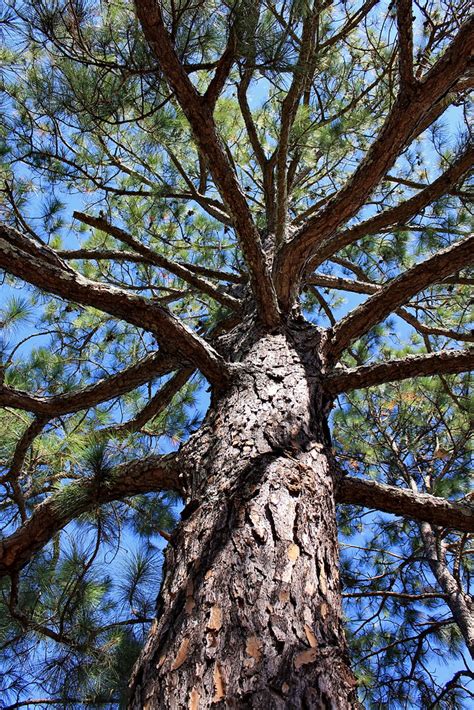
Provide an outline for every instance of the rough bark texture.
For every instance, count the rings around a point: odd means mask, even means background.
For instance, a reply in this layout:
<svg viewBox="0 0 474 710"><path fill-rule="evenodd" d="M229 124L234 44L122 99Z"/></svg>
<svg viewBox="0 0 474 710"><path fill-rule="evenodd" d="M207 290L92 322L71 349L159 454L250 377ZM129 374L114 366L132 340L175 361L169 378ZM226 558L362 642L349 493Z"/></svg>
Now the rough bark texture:
<svg viewBox="0 0 474 710"><path fill-rule="evenodd" d="M398 381L412 377L459 373L468 371L474 367L474 350L456 350L452 349L419 355L408 355L400 359L395 359L380 363L374 363L353 368L338 367L328 373L324 385L328 394L334 396L340 393L390 382Z"/></svg>
<svg viewBox="0 0 474 710"><path fill-rule="evenodd" d="M24 235L17 230L0 224L0 268L36 286L60 297L85 305L96 307L112 316L154 333L159 343L164 345L168 350L172 349L182 360L196 362L210 382L218 386L225 382L228 374L221 359L206 342L166 309L156 304L151 300L131 293L125 289L87 279L60 259L51 248Z"/></svg>
<svg viewBox="0 0 474 710"><path fill-rule="evenodd" d="M377 293L372 296L342 319L333 327L328 343L328 349L333 357L338 356L350 343L369 331L374 325L380 322L416 294L439 279L454 273L472 262L474 245L474 237L470 236L441 251L439 251L431 257L407 270L389 282Z"/></svg>
<svg viewBox="0 0 474 710"><path fill-rule="evenodd" d="M453 617L463 636L470 654L474 660L474 606L472 597L464 590L450 571L446 562L446 544L439 537L428 523L421 523L420 528L422 542L430 568L439 585L446 595L446 602L450 609Z"/></svg>
<svg viewBox="0 0 474 710"><path fill-rule="evenodd" d="M0 541L0 577L17 572L62 529L71 521L83 513L101 505L122 498L148 492L153 489L171 490L182 494L174 454L161 457L153 456L118 466L111 470L106 481L89 478L74 482L62 490L56 492L38 505L34 512L23 525L12 534Z"/></svg>
<svg viewBox="0 0 474 710"><path fill-rule="evenodd" d="M261 337L249 328L245 341L223 343L235 361L233 385L212 407L204 425L181 451L180 458L190 498L181 522L166 552L166 572L158 604L157 619L133 675L130 708L276 708L355 708L354 679L349 669L341 617L332 461L322 411L318 331L303 323L289 332Z"/></svg>
<svg viewBox="0 0 474 710"><path fill-rule="evenodd" d="M337 502L363 506L417 520L428 522L437 525L470 533L474 533L474 505L467 500L453 501L444 498L384 484L374 481L345 476L339 482L337 490Z"/></svg>

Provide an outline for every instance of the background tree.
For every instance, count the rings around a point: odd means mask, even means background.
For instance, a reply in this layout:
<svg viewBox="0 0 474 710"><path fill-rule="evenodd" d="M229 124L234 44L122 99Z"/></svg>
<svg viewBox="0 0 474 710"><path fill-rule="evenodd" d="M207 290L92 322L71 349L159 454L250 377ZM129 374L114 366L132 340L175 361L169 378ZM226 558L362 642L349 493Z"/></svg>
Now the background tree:
<svg viewBox="0 0 474 710"><path fill-rule="evenodd" d="M102 2L50 0L3 4L0 266L3 270L1 368L1 648L5 707L41 706L220 707L402 707L459 708L469 704L474 630L469 584L474 513L469 494L467 372L473 361L468 321L471 249L468 175L473 156L466 113L473 26L466 2L252 2L170 1ZM161 540L168 543L156 622L154 606L161 575ZM149 634L127 690L126 677ZM341 538L341 594L335 506ZM351 661L343 630L343 602Z"/></svg>

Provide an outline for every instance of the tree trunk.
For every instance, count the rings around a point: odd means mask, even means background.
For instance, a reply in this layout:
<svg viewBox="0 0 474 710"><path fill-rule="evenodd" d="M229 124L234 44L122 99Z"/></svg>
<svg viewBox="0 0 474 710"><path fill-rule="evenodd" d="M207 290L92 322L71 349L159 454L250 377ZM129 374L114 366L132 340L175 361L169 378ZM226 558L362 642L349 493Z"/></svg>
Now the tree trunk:
<svg viewBox="0 0 474 710"><path fill-rule="evenodd" d="M341 616L332 460L321 393L320 333L315 329L301 322L282 334L260 336L256 330L220 343L235 359L233 385L213 403L204 425L181 450L181 465L190 495L181 522L168 547L156 621L132 677L130 708L202 709L211 707L232 708L356 708L354 678L349 668Z"/></svg>

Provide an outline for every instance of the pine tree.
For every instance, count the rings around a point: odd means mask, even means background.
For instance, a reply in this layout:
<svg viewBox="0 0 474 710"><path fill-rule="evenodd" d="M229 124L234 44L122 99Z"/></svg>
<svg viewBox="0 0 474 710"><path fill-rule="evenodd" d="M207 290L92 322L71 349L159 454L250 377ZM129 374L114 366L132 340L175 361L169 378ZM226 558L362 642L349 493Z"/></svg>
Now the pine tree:
<svg viewBox="0 0 474 710"><path fill-rule="evenodd" d="M474 510L470 497L468 373L474 361L469 318L472 252L468 175L474 158L468 120L469 65L474 29L467 2L397 0L393 3L297 0L167 1L7 0L2 8L2 95L0 131L0 266L2 273L0 379L0 649L4 707L232 708L468 708L474 675L466 656L474 653L474 622L469 588Z"/></svg>

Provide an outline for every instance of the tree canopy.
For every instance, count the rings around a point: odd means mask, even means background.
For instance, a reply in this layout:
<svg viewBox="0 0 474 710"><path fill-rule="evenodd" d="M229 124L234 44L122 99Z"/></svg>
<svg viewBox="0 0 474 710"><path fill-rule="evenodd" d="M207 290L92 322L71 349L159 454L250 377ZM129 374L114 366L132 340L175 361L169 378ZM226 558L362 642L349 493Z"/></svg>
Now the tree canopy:
<svg viewBox="0 0 474 710"><path fill-rule="evenodd" d="M201 425L210 399L225 389L233 370L219 351L219 338L254 313L262 329L277 329L290 317L302 317L321 328L325 367L324 404L330 421L333 451L341 473L337 494L343 592L352 662L365 708L467 708L474 693L472 605L469 597L474 513L470 495L468 371L473 363L470 317L473 248L469 174L474 154L468 117L469 65L474 28L465 0L327 1L173 0L168 1L6 0L1 10L0 265L2 272L0 363L0 604L1 692L5 707L125 707L127 679L153 618L163 547L178 520L184 486L176 466L175 450Z"/></svg>

